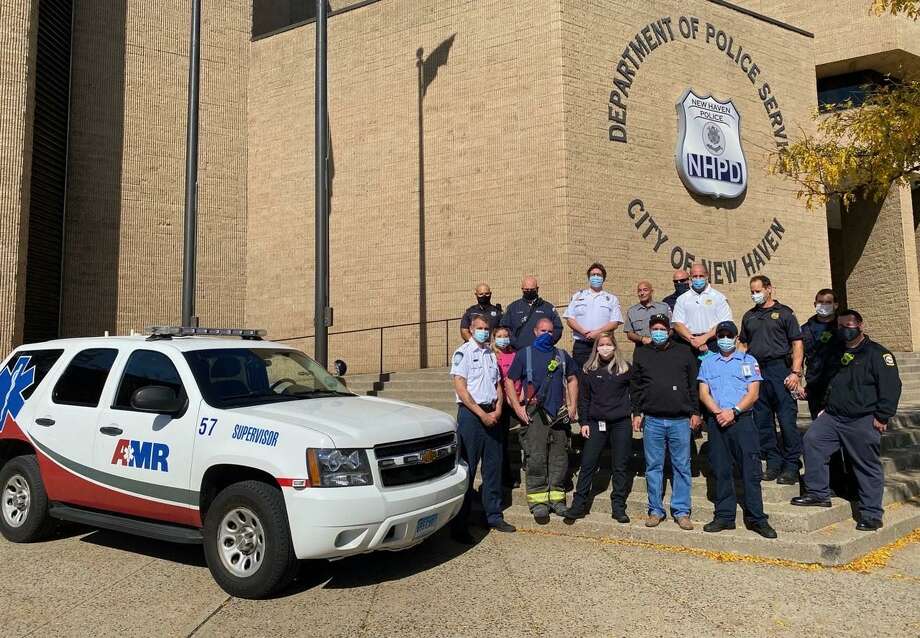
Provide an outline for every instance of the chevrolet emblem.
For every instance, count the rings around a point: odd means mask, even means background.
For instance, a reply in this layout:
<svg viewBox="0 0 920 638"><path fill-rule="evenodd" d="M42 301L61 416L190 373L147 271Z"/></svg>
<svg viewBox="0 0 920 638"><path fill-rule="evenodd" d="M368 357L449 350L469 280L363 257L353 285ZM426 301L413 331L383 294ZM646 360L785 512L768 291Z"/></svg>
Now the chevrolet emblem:
<svg viewBox="0 0 920 638"><path fill-rule="evenodd" d="M424 451L420 453L420 459L421 463L426 464L432 463L437 460L438 454L437 450L433 449L429 449Z"/></svg>

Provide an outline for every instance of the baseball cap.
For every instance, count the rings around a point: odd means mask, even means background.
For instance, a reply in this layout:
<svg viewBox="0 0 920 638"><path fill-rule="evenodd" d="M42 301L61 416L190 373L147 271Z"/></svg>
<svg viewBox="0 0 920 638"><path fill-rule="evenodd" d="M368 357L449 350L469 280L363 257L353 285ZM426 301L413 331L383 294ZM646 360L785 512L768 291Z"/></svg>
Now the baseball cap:
<svg viewBox="0 0 920 638"><path fill-rule="evenodd" d="M721 321L717 326L715 331L717 336L721 333L727 332L732 337L737 337L738 333L738 329L736 325L733 321Z"/></svg>
<svg viewBox="0 0 920 638"><path fill-rule="evenodd" d="M651 316L648 323L649 327L656 324L661 324L670 329L670 322L668 316L664 314L659 313Z"/></svg>

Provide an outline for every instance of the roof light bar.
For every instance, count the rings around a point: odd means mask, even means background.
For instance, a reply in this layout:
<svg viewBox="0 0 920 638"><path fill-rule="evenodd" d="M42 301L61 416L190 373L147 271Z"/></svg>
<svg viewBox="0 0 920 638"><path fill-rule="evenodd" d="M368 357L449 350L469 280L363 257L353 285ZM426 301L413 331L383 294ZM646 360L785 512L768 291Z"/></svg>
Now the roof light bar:
<svg viewBox="0 0 920 638"><path fill-rule="evenodd" d="M266 335L267 331L263 329L225 328L193 327L183 326L148 326L143 333L156 337L204 336L233 336L245 338L260 338Z"/></svg>

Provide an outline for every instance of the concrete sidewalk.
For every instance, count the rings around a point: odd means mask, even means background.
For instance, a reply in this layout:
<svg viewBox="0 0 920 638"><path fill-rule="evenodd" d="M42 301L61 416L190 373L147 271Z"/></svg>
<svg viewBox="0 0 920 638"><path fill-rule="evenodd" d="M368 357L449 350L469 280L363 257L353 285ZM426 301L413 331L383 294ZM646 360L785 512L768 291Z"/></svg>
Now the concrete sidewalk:
<svg viewBox="0 0 920 638"><path fill-rule="evenodd" d="M543 533L490 534L472 548L460 547L441 533L417 548L398 554L381 553L333 563L305 563L295 587L273 601L232 600L217 587L203 563L200 548L160 543L107 532L82 533L35 545L14 545L0 540L0 636L112 636L126 633L163 636L490 636L811 636L920 636L920 542L895 551L887 566L865 573L823 568L806 569L745 562L727 563L686 554Z"/></svg>

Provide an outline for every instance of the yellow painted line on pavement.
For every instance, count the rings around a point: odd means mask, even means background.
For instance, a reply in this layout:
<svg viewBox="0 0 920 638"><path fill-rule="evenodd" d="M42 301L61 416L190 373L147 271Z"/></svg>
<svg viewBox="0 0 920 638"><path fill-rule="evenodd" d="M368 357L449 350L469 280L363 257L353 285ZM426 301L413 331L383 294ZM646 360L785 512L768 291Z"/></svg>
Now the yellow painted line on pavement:
<svg viewBox="0 0 920 638"><path fill-rule="evenodd" d="M886 566L894 552L912 543L920 542L920 527L895 541L844 565L838 566L826 566L815 563L806 563L790 560L764 557L728 552L723 552L657 543L632 539L621 539L605 537L597 537L581 534L519 528L518 533L528 534L536 536L576 538L608 545L653 549L672 553L688 555L728 563L744 563L782 567L807 571L830 570L866 573Z"/></svg>

